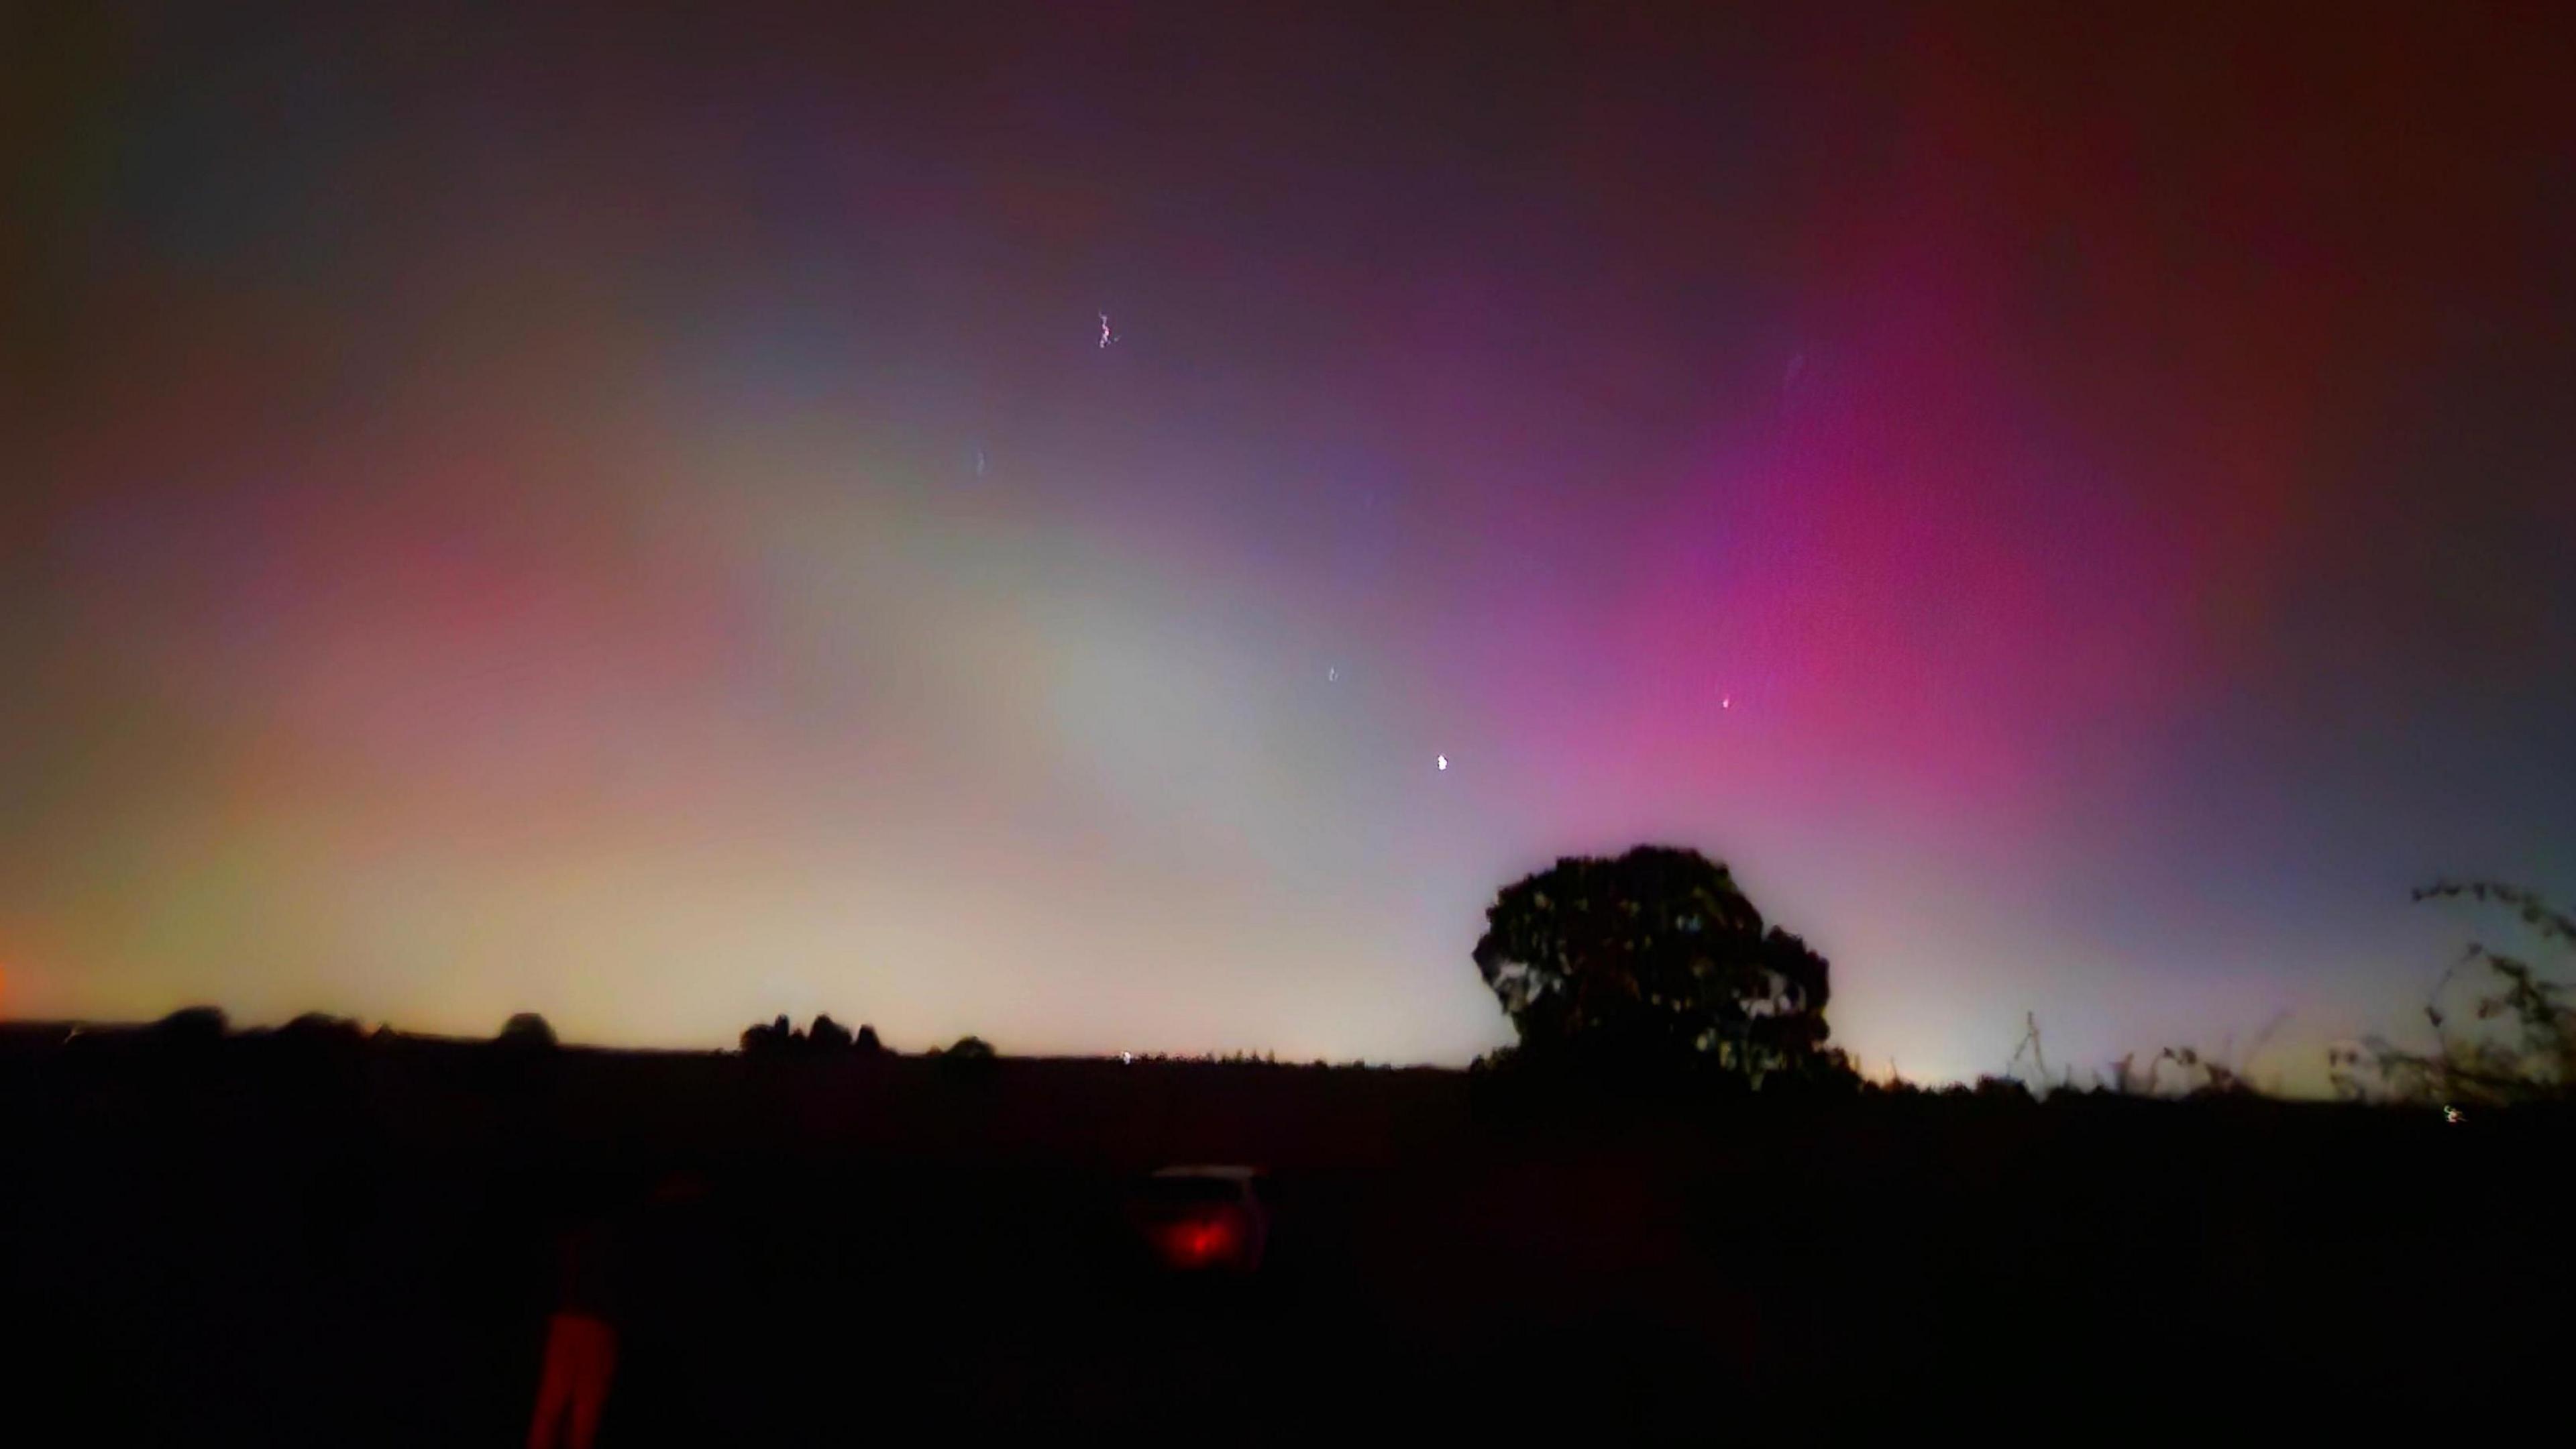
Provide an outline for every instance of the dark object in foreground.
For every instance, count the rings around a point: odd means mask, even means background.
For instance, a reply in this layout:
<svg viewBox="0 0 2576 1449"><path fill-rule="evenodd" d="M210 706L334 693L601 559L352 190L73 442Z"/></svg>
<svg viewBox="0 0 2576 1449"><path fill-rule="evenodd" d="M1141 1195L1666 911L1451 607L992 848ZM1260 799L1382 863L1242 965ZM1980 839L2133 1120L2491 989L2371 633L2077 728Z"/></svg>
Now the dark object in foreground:
<svg viewBox="0 0 2576 1449"><path fill-rule="evenodd" d="M19 1149L0 1178L6 1300L29 1331L10 1362L13 1442L524 1443L542 1397L555 1315L577 1309L615 1334L608 1361L568 1335L557 1425L569 1429L584 1367L606 1369L598 1444L843 1442L862 1418L869 1433L1103 1433L1216 1412L1253 1437L1331 1436L1355 1424L1459 1433L1703 1438L1713 1401L1729 1425L1849 1425L1858 1414L1984 1424L1995 1400L2111 1413L2187 1384L2199 1403L2308 1407L2450 1403L2464 1374L2535 1374L2555 1361L2572 1273L2555 1246L2569 1119L2515 1108L2468 1115L2270 1103L1956 1097L1720 1098L1687 1115L1605 1097L1576 1111L1485 1112L1464 1074L993 1059L964 1077L916 1057L778 1064L707 1055L555 1051L544 1070L487 1046L293 1033L168 1044L145 1032L37 1040L0 1032L0 1124ZM1131 1201L1159 1164L1218 1158L1277 1168L1253 1292L1158 1291L1227 1274L1135 1275ZM2376 1327L2430 1284L2478 1344L2454 1372L2421 1373L2421 1342ZM560 1244L596 1222L620 1223L639 1274L565 1280ZM706 1191L655 1196L686 1167Z"/></svg>
<svg viewBox="0 0 2576 1449"><path fill-rule="evenodd" d="M1830 965L1799 937L1766 922L1725 866L1692 849L1640 845L1614 858L1571 857L1502 889L1487 911L1487 929L1474 948L1474 963L1516 1028L1521 1056L1552 1063L1668 1069L1685 1067L1757 1084L1774 1075L1811 1075L1823 1067L1848 1074L1839 1054L1825 1050Z"/></svg>
<svg viewBox="0 0 2576 1449"><path fill-rule="evenodd" d="M1249 1277L1259 1272L1264 1264L1270 1229L1270 1212L1260 1170L1244 1166L1184 1166L1161 1169L1136 1187L1129 1203L1129 1221L1157 1265L1169 1272Z"/></svg>

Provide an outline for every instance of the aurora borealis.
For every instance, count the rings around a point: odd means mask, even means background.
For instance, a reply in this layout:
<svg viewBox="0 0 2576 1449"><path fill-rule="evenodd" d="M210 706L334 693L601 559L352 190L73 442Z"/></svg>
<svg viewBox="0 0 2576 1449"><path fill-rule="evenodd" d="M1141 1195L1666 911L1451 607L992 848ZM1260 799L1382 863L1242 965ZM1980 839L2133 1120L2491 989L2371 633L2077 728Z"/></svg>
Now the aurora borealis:
<svg viewBox="0 0 2576 1449"><path fill-rule="evenodd" d="M2546 7L1857 7L1393 20L1374 7L947 7L911 20L811 5L556 14L428 1L414 6L87 7L9 22L0 254L0 548L0 1015L133 1018L209 1000L252 1022L314 1009L477 1035L528 1008L579 1041L706 1046L778 1011L869 1021L908 1046L974 1031L1013 1051L1209 1050L1460 1063L1509 1034L1467 958L1494 889L1560 854L1666 839L1725 857L1761 906L1833 959L1835 1040L1916 1077L1998 1069L2033 1011L2064 1061L2279 1031L2255 1071L2299 1083L2315 1042L2404 1022L2464 928L2405 892L2445 873L2576 887L2576 111L2572 31Z"/></svg>

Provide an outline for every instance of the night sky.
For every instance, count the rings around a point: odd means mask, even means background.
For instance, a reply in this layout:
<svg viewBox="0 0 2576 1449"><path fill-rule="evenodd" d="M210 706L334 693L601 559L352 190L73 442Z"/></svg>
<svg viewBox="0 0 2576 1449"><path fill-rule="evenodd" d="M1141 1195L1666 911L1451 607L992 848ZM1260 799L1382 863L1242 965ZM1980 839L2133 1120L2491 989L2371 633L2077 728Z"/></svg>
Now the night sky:
<svg viewBox="0 0 2576 1449"><path fill-rule="evenodd" d="M2557 5L1859 7L1433 9L1049 6L599 8L408 4L11 7L0 69L0 1016L142 1018L204 1000L255 1023L316 1009L476 1036L529 1008L577 1041L710 1046L779 1011L866 1020L906 1047L978 1032L1009 1051L1219 1050L1459 1064L1511 1035L1468 958L1494 890L1557 856L1655 840L1701 846L1834 961L1834 1035L1875 1071L1932 1079L1999 1069L2034 1011L2054 1062L2267 1040L2255 1076L2312 1082L2318 1042L2405 1023L2472 923L2406 897L2444 873L2576 889L2576 32Z"/></svg>

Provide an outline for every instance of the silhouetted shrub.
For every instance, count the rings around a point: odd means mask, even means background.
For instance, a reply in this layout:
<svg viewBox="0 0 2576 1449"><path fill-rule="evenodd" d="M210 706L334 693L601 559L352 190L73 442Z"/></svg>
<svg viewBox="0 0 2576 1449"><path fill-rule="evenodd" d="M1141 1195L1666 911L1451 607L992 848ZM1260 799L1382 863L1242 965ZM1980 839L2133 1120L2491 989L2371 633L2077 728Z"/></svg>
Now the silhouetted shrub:
<svg viewBox="0 0 2576 1449"><path fill-rule="evenodd" d="M286 1089L297 1093L354 1092L362 1058L367 1048L367 1038L356 1021L310 1012L269 1033L268 1053L272 1070L283 1073L290 1083Z"/></svg>
<svg viewBox="0 0 2576 1449"><path fill-rule="evenodd" d="M998 1066L997 1055L989 1044L977 1037L969 1035L950 1045L944 1052L934 1049L940 1074L953 1080L981 1082L990 1079Z"/></svg>
<svg viewBox="0 0 2576 1449"><path fill-rule="evenodd" d="M211 1006L193 1006L174 1011L160 1020L153 1029L154 1037L164 1043L176 1045L204 1045L219 1041L227 1034L229 1027L228 1017L220 1008Z"/></svg>
<svg viewBox="0 0 2576 1449"><path fill-rule="evenodd" d="M533 1012L514 1014L482 1052L484 1088L495 1095L503 1152L511 1158L513 1172L530 1173L557 1167L552 1158L553 1107L562 1084L563 1059L551 1026Z"/></svg>
<svg viewBox="0 0 2576 1449"><path fill-rule="evenodd" d="M871 1055L882 1053L883 1048L878 1035L872 1025L862 1024L858 1030L854 1043L854 1050L860 1054Z"/></svg>
<svg viewBox="0 0 2576 1449"><path fill-rule="evenodd" d="M523 1012L512 1015L504 1024L495 1040L497 1045L522 1051L550 1051L558 1046L557 1036L549 1023L538 1013Z"/></svg>
<svg viewBox="0 0 2576 1449"><path fill-rule="evenodd" d="M817 1054L838 1054L846 1052L853 1042L850 1031L836 1022L827 1013L816 1016L805 1038L809 1048Z"/></svg>
<svg viewBox="0 0 2576 1449"><path fill-rule="evenodd" d="M1815 1053L1765 1077L1760 1088L1765 1094L1782 1093L1803 1097L1826 1099L1852 1098L1859 1095L1864 1084L1862 1076L1847 1053L1829 1049Z"/></svg>
<svg viewBox="0 0 2576 1449"><path fill-rule="evenodd" d="M365 1032L359 1023L352 1019L311 1011L297 1017L276 1030L279 1039L298 1042L331 1043L357 1043L365 1041Z"/></svg>
<svg viewBox="0 0 2576 1449"><path fill-rule="evenodd" d="M2196 1072L2200 1079L2187 1089L2186 1095L2191 1098L2248 1097L2255 1095L2252 1086L2233 1068L2190 1047L2167 1047L2159 1055L2159 1060L2172 1062L2187 1075Z"/></svg>
<svg viewBox="0 0 2576 1449"><path fill-rule="evenodd" d="M2568 983L2543 975L2527 956L2476 940L2442 977L2423 1009L2435 1043L2429 1052L2408 1051L2379 1036L2329 1052L2329 1074L2339 1095L2419 1103L2498 1105L2568 1100L2576 1095L2576 1011ZM2463 899L2511 908L2534 945L2576 959L2576 919L2525 888L2487 882L2440 883L2413 892L2415 901ZM2484 992L2471 1003L2471 1024L2464 1030L2453 1021L2461 1005L2450 993L2469 971L2485 976ZM2509 1031L2485 1023L2511 1023Z"/></svg>

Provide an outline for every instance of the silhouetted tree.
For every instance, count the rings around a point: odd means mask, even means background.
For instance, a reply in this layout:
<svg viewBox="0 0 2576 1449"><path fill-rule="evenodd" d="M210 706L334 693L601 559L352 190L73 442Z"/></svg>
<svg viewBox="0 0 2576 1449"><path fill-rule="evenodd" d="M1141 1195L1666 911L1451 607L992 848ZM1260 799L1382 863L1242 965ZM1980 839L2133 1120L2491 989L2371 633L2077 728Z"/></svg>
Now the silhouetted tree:
<svg viewBox="0 0 2576 1449"><path fill-rule="evenodd" d="M504 1024L495 1041L501 1046L524 1050L553 1050L559 1045L555 1032L542 1015L530 1012L513 1014Z"/></svg>
<svg viewBox="0 0 2576 1449"><path fill-rule="evenodd" d="M862 1024L858 1030L853 1047L858 1053L871 1055L881 1053L883 1048L880 1040L872 1025Z"/></svg>
<svg viewBox="0 0 2576 1449"><path fill-rule="evenodd" d="M153 1029L154 1035L163 1042L199 1046L221 1040L229 1030L228 1016L219 1008L211 1006L193 1006L173 1011L158 1022Z"/></svg>
<svg viewBox="0 0 2576 1449"><path fill-rule="evenodd" d="M788 1017L781 1014L770 1024L756 1024L746 1029L740 1036L740 1050L747 1057L772 1057L784 1054L793 1048L798 1040Z"/></svg>
<svg viewBox="0 0 2576 1449"><path fill-rule="evenodd" d="M961 1038L948 1049L947 1056L952 1060L992 1060L996 1055L994 1049L979 1037L968 1035Z"/></svg>
<svg viewBox="0 0 2576 1449"><path fill-rule="evenodd" d="M807 1033L807 1042L810 1049L818 1054L839 1054L847 1052L852 1042L851 1032L826 1014L816 1016Z"/></svg>
<svg viewBox="0 0 2576 1449"><path fill-rule="evenodd" d="M1613 1068L1708 1067L1758 1083L1770 1074L1807 1072L1839 1061L1823 1052L1829 964L1797 936L1766 924L1724 865L1688 849L1642 845L1615 859L1569 858L1503 889L1487 912L1488 928L1473 952L1477 967L1520 1034L1519 1061L1576 1061Z"/></svg>

